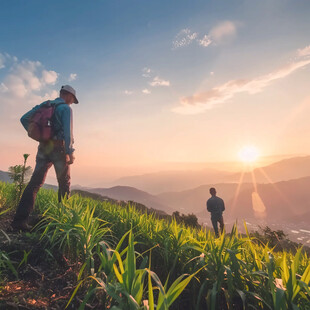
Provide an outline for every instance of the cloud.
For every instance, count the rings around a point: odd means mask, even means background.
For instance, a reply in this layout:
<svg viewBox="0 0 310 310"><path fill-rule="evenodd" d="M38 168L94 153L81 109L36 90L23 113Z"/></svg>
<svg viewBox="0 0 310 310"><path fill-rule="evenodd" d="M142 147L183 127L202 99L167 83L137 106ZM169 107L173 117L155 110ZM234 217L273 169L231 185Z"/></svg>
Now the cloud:
<svg viewBox="0 0 310 310"><path fill-rule="evenodd" d="M68 81L73 81L77 79L77 74L75 73L71 73L69 77Z"/></svg>
<svg viewBox="0 0 310 310"><path fill-rule="evenodd" d="M157 76L155 77L154 77L153 81L149 82L149 85L153 86L151 87L162 86L170 86L170 81L166 80L164 80L160 78Z"/></svg>
<svg viewBox="0 0 310 310"><path fill-rule="evenodd" d="M302 49L298 49L297 54L298 57L303 57L310 56L310 45L306 46L306 47Z"/></svg>
<svg viewBox="0 0 310 310"><path fill-rule="evenodd" d="M57 73L54 71L49 71L43 70L42 73L42 83L45 84L50 84L54 85L56 82L58 77L58 73Z"/></svg>
<svg viewBox="0 0 310 310"><path fill-rule="evenodd" d="M132 95L133 93L133 91L126 90L123 92L127 95Z"/></svg>
<svg viewBox="0 0 310 310"><path fill-rule="evenodd" d="M176 36L172 43L174 49L175 49L189 45L194 42L198 43L198 45L203 47L207 47L211 45L218 45L223 44L229 42L236 36L237 32L237 23L230 21L224 21L219 23L214 27L206 34L199 36L198 32L194 32L187 28L180 31Z"/></svg>
<svg viewBox="0 0 310 310"><path fill-rule="evenodd" d="M215 44L219 44L224 43L231 39L232 38L236 36L237 30L236 24L231 21L225 21L220 23L210 30L209 35L211 41Z"/></svg>
<svg viewBox="0 0 310 310"><path fill-rule="evenodd" d="M203 35L205 36L201 39L199 39L197 40L200 46L207 47L212 43L212 41L208 35Z"/></svg>
<svg viewBox="0 0 310 310"><path fill-rule="evenodd" d="M24 60L20 62L14 58L14 62L8 71L9 73L5 77L3 83L6 87L8 92L11 96L15 96L19 98L22 98L31 93L35 91L40 91L45 87L49 85L54 85L57 81L58 77L58 73L54 71L50 70L50 71L44 69L41 63L37 61Z"/></svg>
<svg viewBox="0 0 310 310"><path fill-rule="evenodd" d="M173 46L175 49L178 48L183 47L188 45L198 37L198 33L194 32L187 28L183 29L176 35L176 36L173 42Z"/></svg>
<svg viewBox="0 0 310 310"><path fill-rule="evenodd" d="M57 92L51 88L57 81L59 74L52 70L46 70L42 64L38 61L24 60L20 61L14 56L4 53L5 63L4 73L0 79L0 109L1 121L5 121L2 118L16 117L16 111L22 107L30 107L43 101L47 98L53 98L58 96Z"/></svg>
<svg viewBox="0 0 310 310"><path fill-rule="evenodd" d="M143 88L142 93L147 94L151 94L151 91L148 89L144 89Z"/></svg>
<svg viewBox="0 0 310 310"><path fill-rule="evenodd" d="M201 113L209 109L211 109L218 104L223 103L231 98L238 93L244 92L250 94L254 94L262 91L266 87L270 85L273 81L284 78L288 76L297 70L310 64L310 59L306 59L302 58L268 74L252 79L244 79L232 80L204 92L200 92L188 97L184 97L180 99L180 106L173 108L174 112L182 114L194 114Z"/></svg>
<svg viewBox="0 0 310 310"><path fill-rule="evenodd" d="M145 77L150 77L151 75L152 70L149 68L146 67L142 69L142 73L143 71L142 76Z"/></svg>

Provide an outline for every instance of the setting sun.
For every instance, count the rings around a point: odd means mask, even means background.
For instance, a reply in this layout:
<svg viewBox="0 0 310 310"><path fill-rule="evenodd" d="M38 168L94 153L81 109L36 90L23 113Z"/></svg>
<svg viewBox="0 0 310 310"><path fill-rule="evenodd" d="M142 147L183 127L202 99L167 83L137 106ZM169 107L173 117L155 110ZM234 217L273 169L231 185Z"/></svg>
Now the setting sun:
<svg viewBox="0 0 310 310"><path fill-rule="evenodd" d="M239 155L240 160L246 163L251 163L255 162L258 158L259 157L259 153L258 149L254 146L244 146L240 151L238 155Z"/></svg>

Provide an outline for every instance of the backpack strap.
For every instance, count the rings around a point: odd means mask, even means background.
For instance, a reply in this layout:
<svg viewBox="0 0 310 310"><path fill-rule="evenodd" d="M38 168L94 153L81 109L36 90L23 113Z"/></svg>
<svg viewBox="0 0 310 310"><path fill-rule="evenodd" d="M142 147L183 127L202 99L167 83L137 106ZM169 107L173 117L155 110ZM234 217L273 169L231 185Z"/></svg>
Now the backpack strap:
<svg viewBox="0 0 310 310"><path fill-rule="evenodd" d="M64 102L60 102L52 104L53 106L53 113L52 122L54 125L56 119L58 123L61 123L61 120L58 118L56 113L55 113L58 106L62 105L63 104L67 104ZM55 126L53 126L54 128L54 139L57 135L59 133L55 131Z"/></svg>

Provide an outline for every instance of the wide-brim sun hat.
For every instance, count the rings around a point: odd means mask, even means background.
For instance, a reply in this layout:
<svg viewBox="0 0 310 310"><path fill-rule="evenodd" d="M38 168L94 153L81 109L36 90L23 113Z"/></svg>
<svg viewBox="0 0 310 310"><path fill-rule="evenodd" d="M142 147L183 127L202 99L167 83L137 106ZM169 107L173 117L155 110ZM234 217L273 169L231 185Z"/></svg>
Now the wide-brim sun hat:
<svg viewBox="0 0 310 310"><path fill-rule="evenodd" d="M61 90L64 90L70 93L74 96L75 100L74 103L76 104L80 103L79 102L76 96L76 92L74 88L69 85L65 85L61 87Z"/></svg>

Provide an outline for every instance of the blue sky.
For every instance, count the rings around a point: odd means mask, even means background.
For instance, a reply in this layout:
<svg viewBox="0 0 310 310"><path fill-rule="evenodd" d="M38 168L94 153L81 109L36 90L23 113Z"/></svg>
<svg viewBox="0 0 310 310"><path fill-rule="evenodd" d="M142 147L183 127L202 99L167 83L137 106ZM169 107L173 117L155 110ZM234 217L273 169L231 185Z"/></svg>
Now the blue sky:
<svg viewBox="0 0 310 310"><path fill-rule="evenodd" d="M77 89L80 104L74 107L74 129L77 160L76 179L85 179L85 172L98 167L111 178L119 176L121 168L124 174L163 168L163 162L180 162L234 161L243 145L255 145L263 156L308 154L310 149L305 138L310 131L306 116L309 109L310 2L306 1L131 1L1 1L0 20L0 90L3 94L0 100L0 120L4 129L0 135L0 142L11 155L3 158L0 169L6 170L8 166L16 163L23 152L35 153L35 144L29 141L18 121L19 117L33 106L49 96L56 96L61 85L69 83Z"/></svg>

